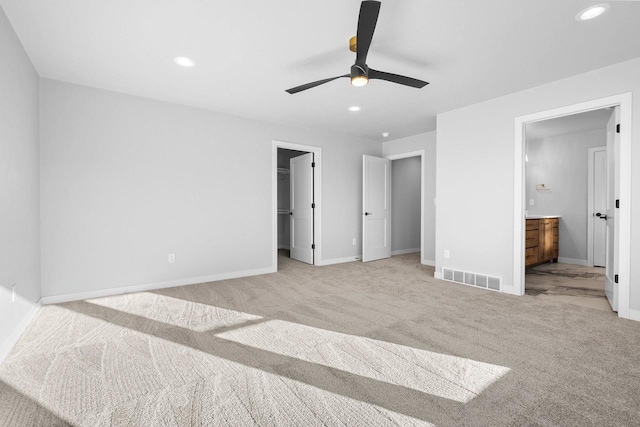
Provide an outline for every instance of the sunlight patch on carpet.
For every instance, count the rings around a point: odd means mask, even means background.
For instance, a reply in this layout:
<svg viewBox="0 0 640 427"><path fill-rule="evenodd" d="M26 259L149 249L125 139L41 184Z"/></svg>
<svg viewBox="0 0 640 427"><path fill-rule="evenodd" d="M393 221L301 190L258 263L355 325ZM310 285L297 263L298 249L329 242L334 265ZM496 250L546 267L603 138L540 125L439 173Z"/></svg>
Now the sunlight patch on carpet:
<svg viewBox="0 0 640 427"><path fill-rule="evenodd" d="M198 332L203 332L240 325L262 319L261 316L186 300L149 292L135 293L87 300L87 302L156 321Z"/></svg>
<svg viewBox="0 0 640 427"><path fill-rule="evenodd" d="M270 320L263 323L244 327L217 334L216 336L245 345L337 369L354 374L412 389L466 404L511 370L507 367L476 361L465 358L428 351L368 338L340 333L280 320Z"/></svg>
<svg viewBox="0 0 640 427"><path fill-rule="evenodd" d="M153 360L131 352L124 340L119 340L119 346L100 347L99 359L106 362L88 372L86 367L71 363L76 349L69 349L62 358L69 359L55 370L56 378L50 378L44 389L28 381L19 373L27 367L17 366L8 372L0 372L0 419L12 425L69 425L80 427L91 427L99 425L164 426L208 425L249 426L330 426L335 425L405 427L434 427L431 423L369 402L337 393L300 381L222 358L177 343L150 337ZM155 365L164 367L156 372L140 368ZM120 358L131 355L125 362Z"/></svg>

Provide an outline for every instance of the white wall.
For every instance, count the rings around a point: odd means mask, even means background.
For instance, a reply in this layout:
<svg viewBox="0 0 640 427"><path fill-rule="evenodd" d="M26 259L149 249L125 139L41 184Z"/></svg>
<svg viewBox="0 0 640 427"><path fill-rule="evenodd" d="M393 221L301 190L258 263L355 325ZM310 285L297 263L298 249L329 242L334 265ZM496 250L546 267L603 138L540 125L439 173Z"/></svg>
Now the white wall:
<svg viewBox="0 0 640 427"><path fill-rule="evenodd" d="M391 247L392 253L401 251L420 250L421 216L421 157L411 157L409 158L395 160L391 162L391 170L392 174L391 183L392 190L391 217Z"/></svg>
<svg viewBox="0 0 640 427"><path fill-rule="evenodd" d="M445 264L458 269L501 276L507 291L513 291L514 193L515 118L521 116L622 93L633 91L632 164L640 164L640 152L637 148L640 141L640 95L640 58L626 62L450 112L438 115L437 185L438 203L436 209L437 236L436 245L436 257L437 271L441 271L444 264L443 251L449 248L451 257ZM632 172L632 200L626 202L631 204L632 217L631 234L631 261L640 257L640 174ZM640 263L632 262L630 282L631 286L631 309L640 310Z"/></svg>
<svg viewBox="0 0 640 427"><path fill-rule="evenodd" d="M422 262L431 265L435 265L436 220L436 213L434 202L436 195L436 133L435 131L387 142L382 145L383 156L388 156L398 154L408 153L419 150L425 150L425 175L423 184L425 193L424 200L424 231L425 251Z"/></svg>
<svg viewBox="0 0 640 427"><path fill-rule="evenodd" d="M243 271L259 272L272 269L272 220L276 210L272 203L272 139L322 147L322 260L360 255L361 247L352 245L351 239L361 234L362 154L381 155L379 144L349 137L275 125L107 91L43 79L41 85L42 295L46 296L79 293L140 284L159 283L186 283L199 278ZM176 264L167 264L168 253L176 253Z"/></svg>
<svg viewBox="0 0 640 427"><path fill-rule="evenodd" d="M40 299L39 153L38 142L38 76L3 10L0 8L0 201L0 362L18 337L27 317ZM12 302L11 284L16 284L16 301Z"/></svg>
<svg viewBox="0 0 640 427"><path fill-rule="evenodd" d="M559 257L587 264L588 253L587 238L588 216L588 148L606 146L606 127L601 130L563 135L527 141L528 162L526 164L526 177L527 205L529 214L540 215L562 214L559 223ZM537 190L535 185L544 183L547 190ZM532 198L535 204L530 207L528 203Z"/></svg>

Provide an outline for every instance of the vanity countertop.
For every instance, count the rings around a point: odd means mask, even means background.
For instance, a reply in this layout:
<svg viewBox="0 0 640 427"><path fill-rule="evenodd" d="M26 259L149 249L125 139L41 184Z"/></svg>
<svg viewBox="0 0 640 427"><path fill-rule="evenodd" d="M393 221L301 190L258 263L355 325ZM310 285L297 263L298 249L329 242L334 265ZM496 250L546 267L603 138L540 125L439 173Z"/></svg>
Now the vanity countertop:
<svg viewBox="0 0 640 427"><path fill-rule="evenodd" d="M527 219L544 219L557 218L561 218L561 215L528 215L524 218Z"/></svg>

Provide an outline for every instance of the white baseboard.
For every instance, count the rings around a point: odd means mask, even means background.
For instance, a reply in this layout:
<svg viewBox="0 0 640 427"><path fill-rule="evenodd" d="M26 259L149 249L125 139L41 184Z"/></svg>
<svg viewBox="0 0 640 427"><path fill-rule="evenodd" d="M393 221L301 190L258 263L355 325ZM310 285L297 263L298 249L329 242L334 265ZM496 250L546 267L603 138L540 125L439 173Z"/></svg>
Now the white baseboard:
<svg viewBox="0 0 640 427"><path fill-rule="evenodd" d="M19 339L26 328L31 322L37 313L42 304L41 305L41 300L38 300L30 309L17 326L12 333L0 346L0 364L4 361Z"/></svg>
<svg viewBox="0 0 640 427"><path fill-rule="evenodd" d="M273 273L277 271L275 267L267 267L267 268L225 273L207 276L195 277L155 283L127 286L91 291L42 297L41 301L43 305L52 304L110 296L129 293L149 291L173 287L197 284L231 279Z"/></svg>
<svg viewBox="0 0 640 427"><path fill-rule="evenodd" d="M632 320L636 321L640 321L640 310L637 310L629 309L629 319Z"/></svg>
<svg viewBox="0 0 640 427"><path fill-rule="evenodd" d="M434 271L434 276L437 280L438 279L442 280L442 272L440 272L436 271L435 273Z"/></svg>
<svg viewBox="0 0 640 427"><path fill-rule="evenodd" d="M424 265L426 265L434 267L436 266L436 264L434 260L423 260L420 262Z"/></svg>
<svg viewBox="0 0 640 427"><path fill-rule="evenodd" d="M559 257L558 260L559 263L563 263L577 265L585 266L589 266L588 261L588 260Z"/></svg>
<svg viewBox="0 0 640 427"><path fill-rule="evenodd" d="M361 256L352 256L350 257L338 258L323 260L320 261L319 266L325 266L351 262L359 261L361 260Z"/></svg>
<svg viewBox="0 0 640 427"><path fill-rule="evenodd" d="M420 252L420 248L414 248L410 249L407 249L391 251L391 256L400 255L406 254Z"/></svg>

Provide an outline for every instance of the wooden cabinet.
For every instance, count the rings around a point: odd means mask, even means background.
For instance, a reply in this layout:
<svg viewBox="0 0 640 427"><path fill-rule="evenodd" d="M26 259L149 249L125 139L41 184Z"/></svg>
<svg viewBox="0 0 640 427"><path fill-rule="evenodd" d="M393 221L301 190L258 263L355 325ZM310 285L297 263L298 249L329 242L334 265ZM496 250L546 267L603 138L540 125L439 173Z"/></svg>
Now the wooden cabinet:
<svg viewBox="0 0 640 427"><path fill-rule="evenodd" d="M559 222L559 218L545 218L543 219L526 219L526 226L525 251L525 268L551 261L558 262Z"/></svg>

